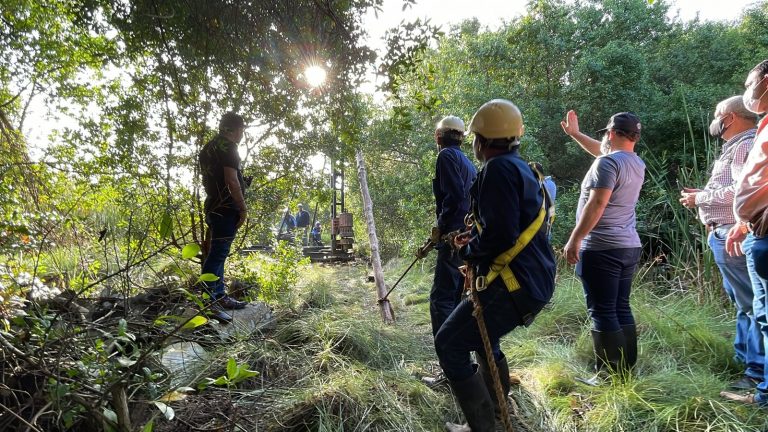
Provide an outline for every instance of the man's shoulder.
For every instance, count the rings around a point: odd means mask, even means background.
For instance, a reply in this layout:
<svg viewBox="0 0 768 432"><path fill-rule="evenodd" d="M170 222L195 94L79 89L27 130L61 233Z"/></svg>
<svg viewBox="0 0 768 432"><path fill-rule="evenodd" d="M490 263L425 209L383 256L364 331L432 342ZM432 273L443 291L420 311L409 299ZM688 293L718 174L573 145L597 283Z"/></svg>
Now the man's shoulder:
<svg viewBox="0 0 768 432"><path fill-rule="evenodd" d="M201 150L200 154L209 156L223 151L227 148L227 141L223 139L218 135L206 143Z"/></svg>
<svg viewBox="0 0 768 432"><path fill-rule="evenodd" d="M602 155L601 155L596 158L596 165L600 166L613 165L611 166L628 165L635 165L644 167L645 165L644 161L635 152L623 151L617 151Z"/></svg>
<svg viewBox="0 0 768 432"><path fill-rule="evenodd" d="M207 151L212 152L225 152L237 147L236 146L235 143L220 135L218 135L208 141L204 147Z"/></svg>
<svg viewBox="0 0 768 432"><path fill-rule="evenodd" d="M734 144L738 148L736 149L750 148L752 147L757 137L757 129L753 128L740 134Z"/></svg>
<svg viewBox="0 0 768 432"><path fill-rule="evenodd" d="M510 173L519 173L525 175L529 174L533 178L533 172L528 165L526 161L522 159L519 155L512 153L506 153L493 158L489 160L485 163L484 169L486 172L486 176L503 176L508 177Z"/></svg>
<svg viewBox="0 0 768 432"><path fill-rule="evenodd" d="M438 159L446 159L455 160L459 158L465 154L460 150L458 146L448 146L450 147L445 147L441 149L438 153Z"/></svg>

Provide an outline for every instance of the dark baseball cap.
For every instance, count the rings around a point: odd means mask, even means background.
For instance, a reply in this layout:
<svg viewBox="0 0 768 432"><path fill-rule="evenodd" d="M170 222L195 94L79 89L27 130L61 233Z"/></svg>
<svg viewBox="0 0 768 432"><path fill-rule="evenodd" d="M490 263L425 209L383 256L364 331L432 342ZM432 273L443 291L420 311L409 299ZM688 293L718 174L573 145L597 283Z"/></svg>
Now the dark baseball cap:
<svg viewBox="0 0 768 432"><path fill-rule="evenodd" d="M606 127L597 131L598 134L603 133L610 129L615 129L630 133L634 133L639 134L641 131L641 123L639 118L632 112L621 112L613 115Z"/></svg>
<svg viewBox="0 0 768 432"><path fill-rule="evenodd" d="M219 124L219 129L224 129L233 130L243 128L245 124L243 117L235 113L230 111L225 113L222 117Z"/></svg>

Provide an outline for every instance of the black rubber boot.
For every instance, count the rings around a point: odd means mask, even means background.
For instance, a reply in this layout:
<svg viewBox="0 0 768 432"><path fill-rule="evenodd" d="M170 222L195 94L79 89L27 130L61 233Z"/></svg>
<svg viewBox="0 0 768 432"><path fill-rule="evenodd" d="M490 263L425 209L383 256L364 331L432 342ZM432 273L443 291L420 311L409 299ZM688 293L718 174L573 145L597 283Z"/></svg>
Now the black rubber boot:
<svg viewBox="0 0 768 432"><path fill-rule="evenodd" d="M616 373L623 374L627 369L626 362L624 358L626 345L626 342L623 330L611 332L604 332L592 330L593 347L595 359L595 369L596 375L590 378L583 378L579 377L575 378L578 381L591 386L598 386L612 374Z"/></svg>
<svg viewBox="0 0 768 432"><path fill-rule="evenodd" d="M594 350L597 370L606 370L610 372L618 372L624 369L623 365L625 364L624 355L626 344L624 333L622 330L610 332L604 332L592 330L592 335L594 346Z"/></svg>
<svg viewBox="0 0 768 432"><path fill-rule="evenodd" d="M496 394L492 375L486 359L481 356L477 356L478 362L478 371L482 376L493 405L497 420L500 419L501 414ZM503 359L496 360L496 366L499 374L502 390L505 398L508 396L511 386L508 363L506 357L501 358Z"/></svg>
<svg viewBox="0 0 768 432"><path fill-rule="evenodd" d="M597 371L606 370L612 373L623 372L626 368L626 363L624 358L626 347L626 342L623 330L608 332L603 332L592 329L592 334Z"/></svg>
<svg viewBox="0 0 768 432"><path fill-rule="evenodd" d="M637 348L637 336L636 325L633 324L631 325L622 326L622 330L624 334L625 340L625 350L624 354L627 370L631 370L637 362L637 357L638 353Z"/></svg>
<svg viewBox="0 0 768 432"><path fill-rule="evenodd" d="M446 427L447 431L465 430L467 426L473 432L493 432L495 428L495 417L490 396L480 373L477 372L469 378L460 382L453 381L449 381L452 390L463 412L467 422L466 426L446 423Z"/></svg>

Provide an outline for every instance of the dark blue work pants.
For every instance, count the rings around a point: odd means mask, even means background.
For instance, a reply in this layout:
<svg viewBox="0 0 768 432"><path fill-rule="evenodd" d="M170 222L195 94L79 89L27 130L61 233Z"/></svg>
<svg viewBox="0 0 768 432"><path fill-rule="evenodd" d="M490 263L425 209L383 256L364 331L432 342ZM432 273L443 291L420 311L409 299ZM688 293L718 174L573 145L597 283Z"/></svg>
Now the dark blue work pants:
<svg viewBox="0 0 768 432"><path fill-rule="evenodd" d="M641 248L623 248L595 251L583 249L580 253L580 259L576 267L576 273L581 279L586 299L587 308L594 325L594 329L601 332L612 332L621 330L621 327L635 324L630 305L630 296L632 279L639 260Z"/></svg>
<svg viewBox="0 0 768 432"><path fill-rule="evenodd" d="M473 314L473 303L466 297L457 306L440 328L435 337L435 347L440 364L447 378L452 381L462 381L472 376L475 372L470 355L471 351L485 352L477 323ZM499 347L500 338L520 325L529 325L546 304L530 297L524 288L510 293L499 278L486 289L480 292L479 296L483 309L483 317L496 361L505 356Z"/></svg>
<svg viewBox="0 0 768 432"><path fill-rule="evenodd" d="M432 289L429 296L430 304L430 314L433 336L435 336L442 325L460 301L463 289L464 279L459 270L462 262L457 253L452 253L452 249L446 245L442 245L444 246L437 249L437 258Z"/></svg>
<svg viewBox="0 0 768 432"><path fill-rule="evenodd" d="M211 242L209 252L203 264L202 269L202 274L211 273L219 277L216 281L204 283L209 294L216 299L225 295L225 286L223 281L225 261L229 254L231 246L237 231L236 225L239 220L239 215L235 212L220 213L212 212L206 213L206 222L211 233Z"/></svg>

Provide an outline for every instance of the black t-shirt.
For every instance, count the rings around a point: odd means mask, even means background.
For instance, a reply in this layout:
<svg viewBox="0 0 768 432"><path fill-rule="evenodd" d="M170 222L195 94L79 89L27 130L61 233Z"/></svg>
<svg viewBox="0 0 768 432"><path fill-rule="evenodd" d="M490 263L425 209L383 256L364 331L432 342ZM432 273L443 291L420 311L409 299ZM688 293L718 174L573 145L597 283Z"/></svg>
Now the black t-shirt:
<svg viewBox="0 0 768 432"><path fill-rule="evenodd" d="M232 142L219 134L203 147L199 155L199 161L202 177L202 182L207 196L205 202L205 212L215 211L220 213L225 212L239 212L240 210L234 201L226 184L224 174L224 167L229 167L236 170L241 189L244 194L245 186L240 167L241 161L238 152L236 143Z"/></svg>

